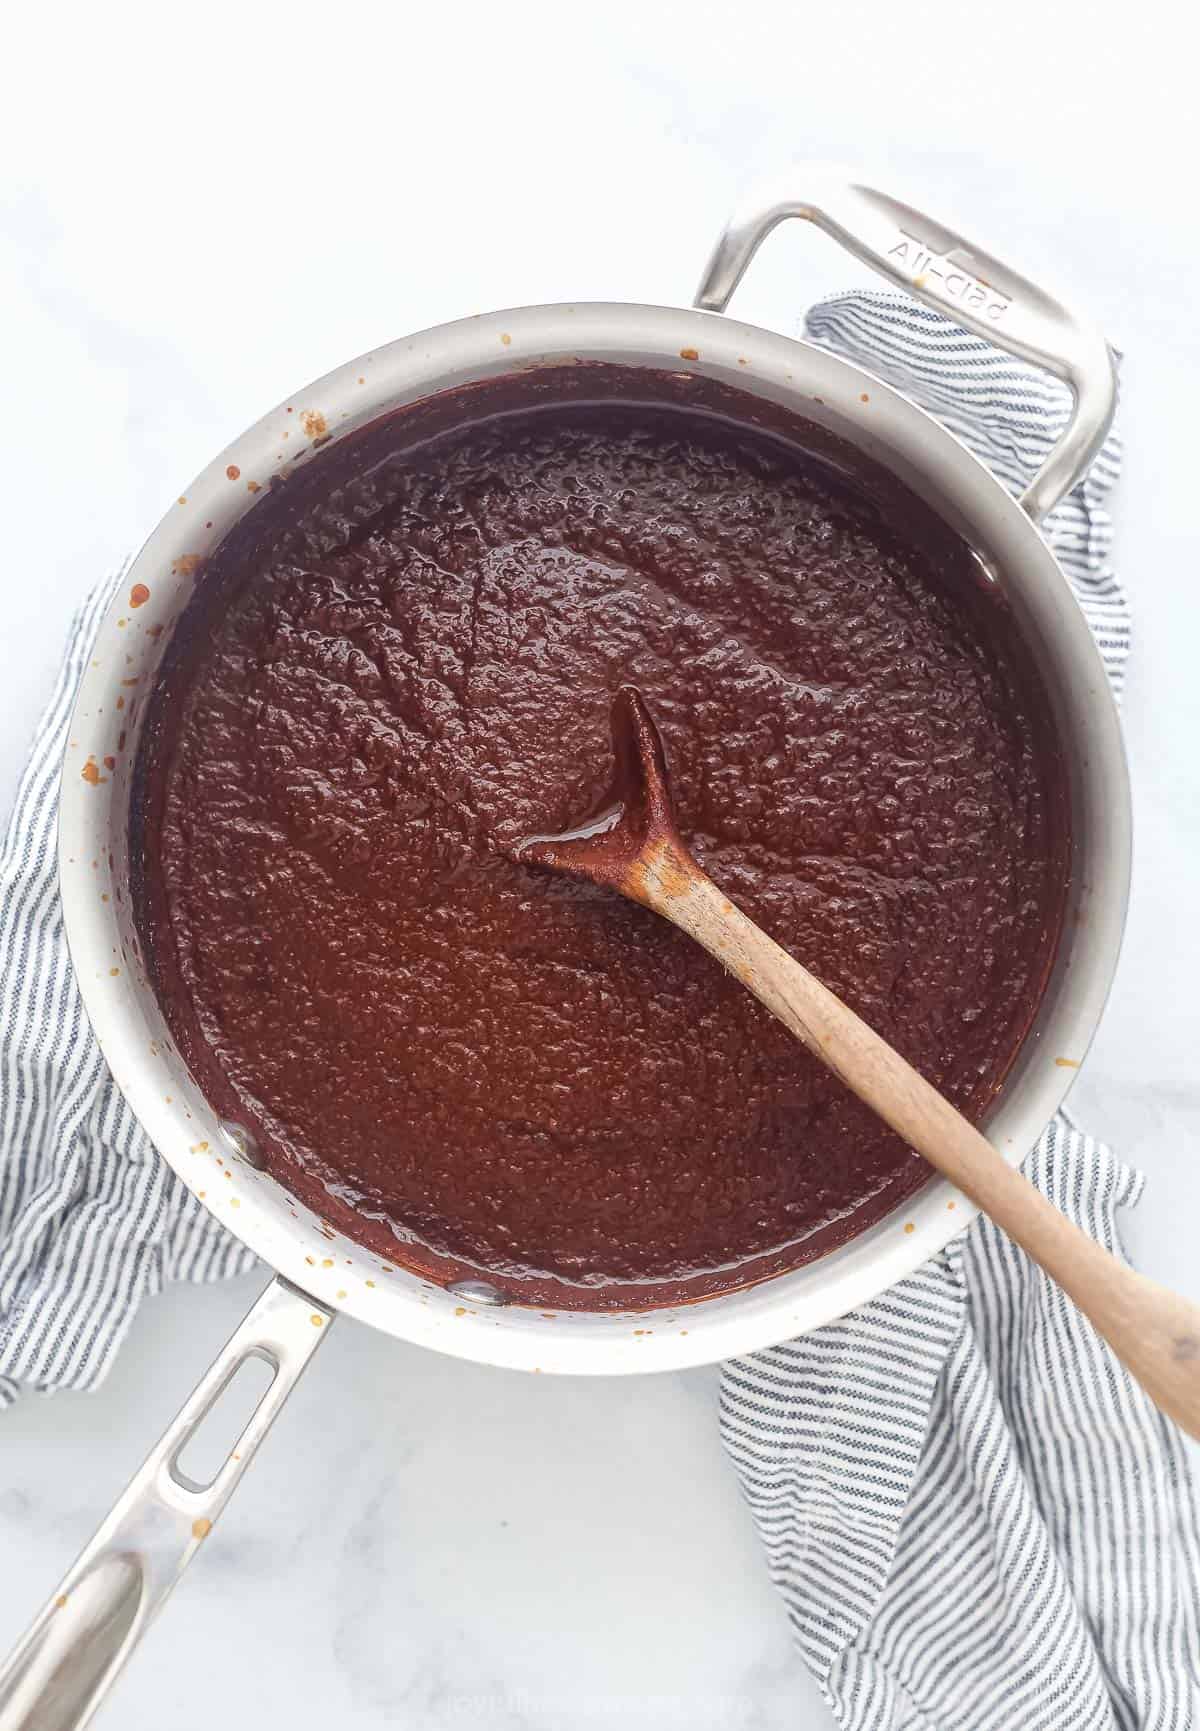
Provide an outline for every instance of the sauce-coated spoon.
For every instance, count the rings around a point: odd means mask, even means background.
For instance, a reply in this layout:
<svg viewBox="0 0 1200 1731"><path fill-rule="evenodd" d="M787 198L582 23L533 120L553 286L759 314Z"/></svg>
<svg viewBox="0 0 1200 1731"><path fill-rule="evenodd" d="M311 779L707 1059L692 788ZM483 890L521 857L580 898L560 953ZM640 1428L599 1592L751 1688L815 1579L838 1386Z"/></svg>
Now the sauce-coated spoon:
<svg viewBox="0 0 1200 1731"><path fill-rule="evenodd" d="M1160 1408L1192 1435L1200 1438L1200 1308L1128 1268L1065 1217L890 1045L738 909L696 864L676 826L662 741L639 692L625 686L613 701L612 718L615 773L610 811L578 829L556 836L527 838L515 852L520 862L553 869L609 887L660 914L702 945L733 974L813 1053L917 1151L970 1198L1066 1291Z"/></svg>

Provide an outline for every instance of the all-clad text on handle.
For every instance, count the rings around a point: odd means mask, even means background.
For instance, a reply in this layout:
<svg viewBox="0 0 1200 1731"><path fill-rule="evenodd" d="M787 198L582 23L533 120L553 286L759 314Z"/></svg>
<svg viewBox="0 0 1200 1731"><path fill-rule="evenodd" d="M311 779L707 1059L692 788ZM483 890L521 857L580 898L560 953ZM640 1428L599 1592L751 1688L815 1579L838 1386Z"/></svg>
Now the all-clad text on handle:
<svg viewBox="0 0 1200 1731"><path fill-rule="evenodd" d="M791 217L810 221L837 240L858 259L922 301L1004 349L1053 373L1068 385L1074 400L1072 415L1057 444L1021 498L1022 507L1038 522L1076 485L1101 448L1115 411L1117 384L1114 357L1100 330L1073 314L1041 288L980 247L905 202L861 182L845 169L803 164L753 189L728 222L706 267L694 304L702 309L723 312L760 244L778 223Z"/></svg>

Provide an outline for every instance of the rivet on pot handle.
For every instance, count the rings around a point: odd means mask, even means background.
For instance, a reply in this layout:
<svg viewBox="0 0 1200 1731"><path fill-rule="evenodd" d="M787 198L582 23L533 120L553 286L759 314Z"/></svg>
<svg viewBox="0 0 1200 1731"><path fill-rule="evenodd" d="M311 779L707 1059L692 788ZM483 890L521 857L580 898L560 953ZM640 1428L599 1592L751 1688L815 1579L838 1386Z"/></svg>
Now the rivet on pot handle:
<svg viewBox="0 0 1200 1731"><path fill-rule="evenodd" d="M333 1320L333 1313L281 1278L276 1278L259 1298L0 1672L0 1731L77 1731L87 1723L182 1573L206 1539L216 1519ZM275 1373L232 1451L208 1487L197 1487L178 1470L179 1455L240 1367L251 1356L267 1363Z"/></svg>
<svg viewBox="0 0 1200 1731"><path fill-rule="evenodd" d="M1112 423L1118 383L1112 353L1100 330L1073 316L1047 293L962 236L889 195L857 182L847 170L799 164L783 177L756 187L730 219L707 265L694 305L705 310L723 312L762 240L786 217L814 222L863 262L931 307L1001 348L1047 369L1069 385L1075 408L1062 437L1019 501L1029 516L1037 523L1073 488L1096 456Z"/></svg>

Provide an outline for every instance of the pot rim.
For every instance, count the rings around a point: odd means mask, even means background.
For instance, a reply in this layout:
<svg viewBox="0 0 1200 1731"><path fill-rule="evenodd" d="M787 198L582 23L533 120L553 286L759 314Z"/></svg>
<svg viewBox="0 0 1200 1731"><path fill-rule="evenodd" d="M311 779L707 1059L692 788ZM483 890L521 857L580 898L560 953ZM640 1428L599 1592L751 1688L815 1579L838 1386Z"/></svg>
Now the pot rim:
<svg viewBox="0 0 1200 1731"><path fill-rule="evenodd" d="M1082 775L1107 814L1103 836L1086 866L1084 925L1061 937L1069 969L1060 1004L1044 1007L1000 1098L998 1147L1018 1164L1065 1098L1094 1033L1115 972L1128 897L1131 817L1128 777L1112 693L1090 630L1045 539L992 473L952 433L883 380L815 345L711 312L619 302L574 302L505 309L429 328L348 361L270 410L203 469L157 526L121 579L83 674L68 734L60 789L59 870L65 932L83 1005L118 1086L165 1161L224 1227L316 1300L402 1338L465 1358L518 1369L599 1374L687 1368L766 1347L822 1325L884 1292L942 1249L970 1223L978 1210L940 1177L868 1230L812 1262L738 1292L651 1311L539 1313L518 1305L478 1308L324 1230L323 1223L221 1141L217 1122L174 1054L143 969L125 896L129 783L143 701L203 561L276 477L396 406L485 377L594 360L702 375L786 406L848 437L891 467L997 558L1009 579L1041 613L1087 722ZM114 749L114 707L123 683L139 700L120 749ZM1024 1103L1006 1119L1006 1101L1015 1091Z"/></svg>

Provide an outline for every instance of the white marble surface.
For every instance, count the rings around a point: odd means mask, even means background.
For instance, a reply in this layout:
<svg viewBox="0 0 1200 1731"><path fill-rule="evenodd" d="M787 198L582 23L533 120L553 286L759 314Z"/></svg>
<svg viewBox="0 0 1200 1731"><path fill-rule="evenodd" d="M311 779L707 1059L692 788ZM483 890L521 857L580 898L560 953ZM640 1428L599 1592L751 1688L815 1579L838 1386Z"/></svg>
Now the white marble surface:
<svg viewBox="0 0 1200 1731"><path fill-rule="evenodd" d="M684 301L735 188L752 174L799 155L845 158L923 191L929 206L1089 305L1126 352L1127 476L1120 503L1119 561L1138 613L1127 713L1138 830L1136 884L1125 957L1106 1023L1074 1099L1082 1115L1150 1173L1149 1195L1127 1234L1143 1266L1200 1298L1196 986L1200 941L1192 909L1199 842L1195 406L1200 388L1194 305L1200 254L1189 168L1196 158L1196 103L1186 56L1162 54L1167 7L1013 3L1002 9L921 0L805 10L789 4L409 7L209 4L190 13L117 1L99 9L23 8L5 27L8 88L0 120L0 472L5 476L0 802L6 805L72 606L95 576L133 546L207 458L265 407L331 364L405 330L490 305L582 296ZM760 1731L828 1722L790 1642L716 1437L711 1373L607 1383L534 1380L443 1361L342 1324L100 1723L133 1731L286 1721L295 1727L715 1727ZM0 1647L15 1636L248 1302L254 1280L217 1291L173 1291L145 1311L114 1377L99 1395L27 1403L0 1421ZM825 239L780 231L738 301L739 312L789 329L807 298L858 278Z"/></svg>

